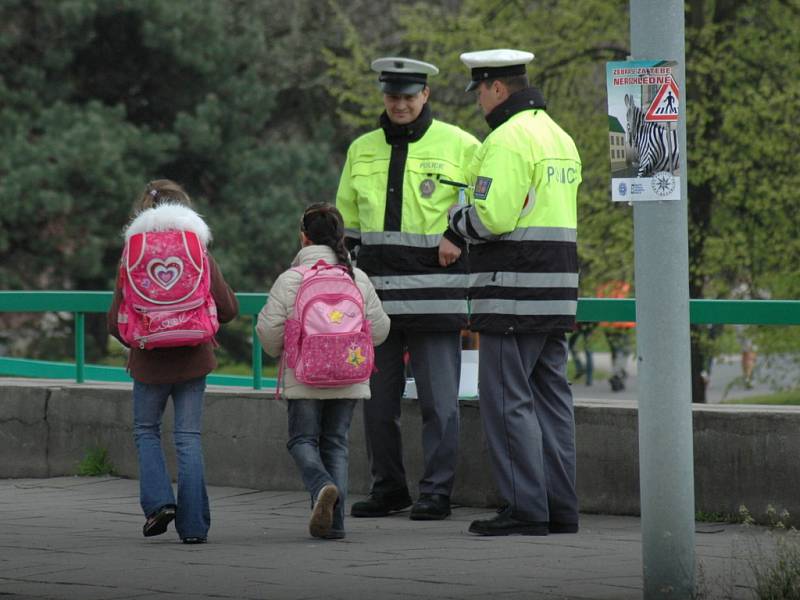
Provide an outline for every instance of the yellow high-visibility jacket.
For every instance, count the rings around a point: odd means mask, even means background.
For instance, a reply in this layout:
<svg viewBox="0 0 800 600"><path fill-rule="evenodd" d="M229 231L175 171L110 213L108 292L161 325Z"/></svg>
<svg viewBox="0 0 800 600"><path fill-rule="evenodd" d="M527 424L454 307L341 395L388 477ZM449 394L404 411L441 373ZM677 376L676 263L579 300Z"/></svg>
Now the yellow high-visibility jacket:
<svg viewBox="0 0 800 600"><path fill-rule="evenodd" d="M395 328L419 330L456 330L467 325L467 306L466 293L468 282L466 253L453 265L443 269L438 263L438 244L447 226L447 210L458 201L457 188L444 184L442 180L465 182L467 165L480 144L476 138L457 127L431 118L427 105L419 119L409 126L392 126L384 116L384 127L362 135L351 144L342 173L335 203L343 216L349 245L358 247L357 263L370 277Z"/></svg>
<svg viewBox="0 0 800 600"><path fill-rule="evenodd" d="M455 235L470 242L470 326L472 330L498 333L547 332L570 331L574 326L578 289L577 238L577 193L581 180L581 161L573 140L550 117L543 108L531 108L529 88L514 94L486 118L496 126L476 153L470 166L471 200L469 205L451 211L448 237Z"/></svg>

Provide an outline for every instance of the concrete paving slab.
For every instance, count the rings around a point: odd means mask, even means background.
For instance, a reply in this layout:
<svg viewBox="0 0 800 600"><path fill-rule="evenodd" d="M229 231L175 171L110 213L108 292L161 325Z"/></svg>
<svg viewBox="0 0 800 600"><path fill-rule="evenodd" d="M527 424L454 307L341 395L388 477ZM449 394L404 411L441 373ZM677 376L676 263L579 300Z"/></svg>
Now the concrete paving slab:
<svg viewBox="0 0 800 600"><path fill-rule="evenodd" d="M487 514L485 509L458 507L447 521L424 523L409 521L407 511L384 519L347 519L348 538L336 542L308 537L309 498L302 492L268 491L226 487L209 487L213 523L208 545L187 546L180 543L173 530L156 538L142 538L137 481L111 477L91 478L63 477L46 479L0 479L0 598L31 599L239 599L300 600L322 598L330 600L460 598L627 600L642 597L641 525L638 518L583 514L580 534L539 537L483 538L466 533L472 519ZM698 524L696 542L701 598L752 598L750 566L754 557L765 561L774 547L775 535L764 528L725 524Z"/></svg>

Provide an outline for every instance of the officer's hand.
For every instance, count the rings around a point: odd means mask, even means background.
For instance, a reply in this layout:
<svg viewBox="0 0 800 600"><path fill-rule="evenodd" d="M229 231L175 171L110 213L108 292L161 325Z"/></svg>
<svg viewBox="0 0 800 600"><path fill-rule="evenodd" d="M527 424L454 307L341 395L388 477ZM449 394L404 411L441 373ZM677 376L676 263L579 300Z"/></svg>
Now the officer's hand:
<svg viewBox="0 0 800 600"><path fill-rule="evenodd" d="M446 267L452 264L458 260L461 254L461 249L456 245L443 236L439 244L439 263L441 267Z"/></svg>

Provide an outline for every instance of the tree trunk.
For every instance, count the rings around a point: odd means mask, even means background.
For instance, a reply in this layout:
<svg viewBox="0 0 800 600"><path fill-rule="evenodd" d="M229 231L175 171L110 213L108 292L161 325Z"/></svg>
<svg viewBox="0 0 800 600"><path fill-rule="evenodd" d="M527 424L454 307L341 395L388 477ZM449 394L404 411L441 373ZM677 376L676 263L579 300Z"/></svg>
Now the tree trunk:
<svg viewBox="0 0 800 600"><path fill-rule="evenodd" d="M704 333L697 325L691 325L691 365L692 403L706 403L706 381L703 377L703 373L708 357L708 351L704 348L705 344L703 339Z"/></svg>
<svg viewBox="0 0 800 600"><path fill-rule="evenodd" d="M705 235L709 230L711 219L711 209L713 202L713 193L708 184L698 186L689 186L689 265L690 280L689 284L690 298L700 299L704 297L705 274L703 270ZM706 403L706 382L701 375L707 362L708 347L704 342L705 332L701 327L691 325L691 358L692 402L697 403Z"/></svg>

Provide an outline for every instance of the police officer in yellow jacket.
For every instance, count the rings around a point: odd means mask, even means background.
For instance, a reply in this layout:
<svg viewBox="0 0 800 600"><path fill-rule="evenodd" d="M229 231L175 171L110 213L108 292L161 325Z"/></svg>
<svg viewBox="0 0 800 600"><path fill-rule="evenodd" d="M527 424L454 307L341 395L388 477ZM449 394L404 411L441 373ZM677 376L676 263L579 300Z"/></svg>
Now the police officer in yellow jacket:
<svg viewBox="0 0 800 600"><path fill-rule="evenodd" d="M419 485L419 496L409 515L414 520L445 519L450 513L450 499L457 459L459 430L458 389L460 370L460 330L467 325L466 289L468 284L466 256L456 247L440 257L438 247L447 226L447 210L457 199L457 189L442 182L466 180L465 169L479 143L472 135L431 117L427 77L439 72L433 64L401 57L375 59L371 68L378 72L386 111L380 116L380 128L360 136L349 147L335 202L344 219L348 244L357 252L357 265L369 275L392 321L389 338L376 349L376 371L371 380L371 399L364 403L365 432L372 479L370 498L352 505L353 517L380 517L412 505L403 464L400 425L401 401L405 385L404 355L408 352L422 414L424 470Z"/></svg>
<svg viewBox="0 0 800 600"><path fill-rule="evenodd" d="M525 65L533 59L532 53L513 50L493 50L461 54L461 59L471 70L471 81L466 90L476 90L478 102L492 130L476 154L470 168L471 204L451 208L447 238L453 242L470 241L470 276L471 328L480 332L479 388L481 417L496 483L508 507L491 519L473 521L469 531L482 535L573 533L578 531L578 506L575 488L575 454L573 401L566 377L567 349L565 334L573 329L577 302L578 280L576 234L576 197L581 178L581 161L572 139L548 116L542 95L528 83ZM443 241L444 254L456 248Z"/></svg>

